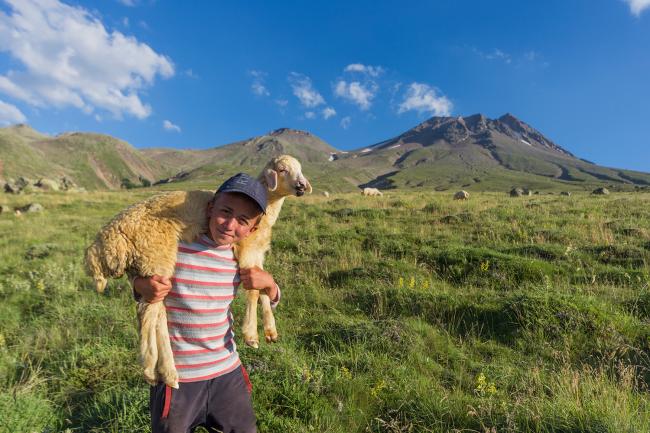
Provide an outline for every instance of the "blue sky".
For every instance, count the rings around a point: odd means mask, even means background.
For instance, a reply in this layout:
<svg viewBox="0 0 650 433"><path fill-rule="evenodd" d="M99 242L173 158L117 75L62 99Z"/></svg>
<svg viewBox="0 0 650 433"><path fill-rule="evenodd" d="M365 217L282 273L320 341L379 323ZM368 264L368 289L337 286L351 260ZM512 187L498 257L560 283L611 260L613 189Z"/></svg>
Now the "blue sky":
<svg viewBox="0 0 650 433"><path fill-rule="evenodd" d="M580 157L608 166L650 171L650 0L441 1L316 1L182 2L143 0L60 1L56 0L0 0L0 125L26 121L39 131L53 134L71 130L96 131L119 137L138 147L206 148L252 137L283 126L311 131L339 149L360 148L394 136L435 115L469 115L480 112L493 119L509 111Z"/></svg>

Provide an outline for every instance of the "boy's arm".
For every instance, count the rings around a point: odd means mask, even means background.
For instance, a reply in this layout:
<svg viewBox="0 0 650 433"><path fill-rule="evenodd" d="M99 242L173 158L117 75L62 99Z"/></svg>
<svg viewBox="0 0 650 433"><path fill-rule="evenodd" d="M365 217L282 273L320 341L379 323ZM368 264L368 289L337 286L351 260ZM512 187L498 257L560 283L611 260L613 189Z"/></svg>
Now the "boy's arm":
<svg viewBox="0 0 650 433"><path fill-rule="evenodd" d="M267 272L258 267L254 267L250 268L240 268L240 279L244 288L248 290L264 290L271 300L271 307L275 308L280 300L281 294L280 289L270 273Z"/></svg>
<svg viewBox="0 0 650 433"><path fill-rule="evenodd" d="M132 286L134 299L138 302L154 303L163 301L173 286L169 278L156 275L149 277L144 277L126 271Z"/></svg>

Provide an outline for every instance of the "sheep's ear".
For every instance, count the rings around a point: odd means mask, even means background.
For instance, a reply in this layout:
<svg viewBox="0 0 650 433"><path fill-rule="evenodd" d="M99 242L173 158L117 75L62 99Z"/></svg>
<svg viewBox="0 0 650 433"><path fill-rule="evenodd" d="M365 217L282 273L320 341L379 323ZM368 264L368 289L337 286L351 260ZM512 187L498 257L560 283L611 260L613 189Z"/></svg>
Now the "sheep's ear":
<svg viewBox="0 0 650 433"><path fill-rule="evenodd" d="M309 194L313 193L312 192L312 187L309 181L305 177L306 188L306 192Z"/></svg>
<svg viewBox="0 0 650 433"><path fill-rule="evenodd" d="M267 169L265 172L265 178L267 185L269 191L275 191L277 187L278 175L276 171L272 169Z"/></svg>

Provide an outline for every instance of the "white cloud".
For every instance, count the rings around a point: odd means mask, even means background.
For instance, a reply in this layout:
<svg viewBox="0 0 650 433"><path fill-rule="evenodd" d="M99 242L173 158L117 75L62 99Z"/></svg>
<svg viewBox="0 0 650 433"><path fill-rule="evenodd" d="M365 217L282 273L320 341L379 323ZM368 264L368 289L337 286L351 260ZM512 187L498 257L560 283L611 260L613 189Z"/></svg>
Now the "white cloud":
<svg viewBox="0 0 650 433"><path fill-rule="evenodd" d="M310 78L302 74L292 72L289 76L289 81L293 89L293 93L300 101L302 105L308 108L313 108L325 103L325 101L321 94L315 89L314 89Z"/></svg>
<svg viewBox="0 0 650 433"><path fill-rule="evenodd" d="M270 93L264 85L258 82L254 82L251 86L253 93L259 96L270 96Z"/></svg>
<svg viewBox="0 0 650 433"><path fill-rule="evenodd" d="M367 74L372 77L376 77L382 74L385 70L380 66L375 66L365 65L358 63L350 64L345 67L344 72L359 72Z"/></svg>
<svg viewBox="0 0 650 433"><path fill-rule="evenodd" d="M180 133L181 132L181 128L177 125L168 120L164 120L163 123L163 128L168 131Z"/></svg>
<svg viewBox="0 0 650 433"><path fill-rule="evenodd" d="M361 83L357 81L349 82L349 83L343 80L339 80L335 86L335 95L348 100L359 106L361 110L366 110L370 108L373 98L375 97L379 87L373 82L365 83Z"/></svg>
<svg viewBox="0 0 650 433"><path fill-rule="evenodd" d="M248 72L253 78L253 83L251 84L251 88L254 94L260 96L270 96L270 93L264 84L267 75L264 71L252 70Z"/></svg>
<svg viewBox="0 0 650 433"><path fill-rule="evenodd" d="M447 97L437 95L436 89L426 84L414 82L408 86L402 102L398 108L398 113L402 113L408 111L416 111L419 113L431 113L437 116L446 116L450 115L452 108L452 103Z"/></svg>
<svg viewBox="0 0 650 433"><path fill-rule="evenodd" d="M305 118L310 119L314 119L316 115L313 111L309 111L305 113Z"/></svg>
<svg viewBox="0 0 650 433"><path fill-rule="evenodd" d="M118 2L124 5L129 7L133 7L136 6L137 2L137 0L118 0Z"/></svg>
<svg viewBox="0 0 650 433"><path fill-rule="evenodd" d="M153 84L157 75L166 78L174 76L174 66L170 60L134 38L114 30L109 32L98 18L82 8L70 6L55 0L7 0L11 8L11 14L0 13L0 52L7 52L19 63L23 65L24 70L11 70L0 76L0 91L36 107L75 107L87 113L100 109L106 110L118 118L125 114L145 119L151 112L151 107L140 99L142 89Z"/></svg>
<svg viewBox="0 0 650 433"><path fill-rule="evenodd" d="M644 10L650 7L650 0L624 0L629 6L632 13L633 14L638 17Z"/></svg>
<svg viewBox="0 0 650 433"><path fill-rule="evenodd" d="M23 123L27 120L23 113L15 106L4 102L0 99L0 125L6 126L7 125L17 123Z"/></svg>
<svg viewBox="0 0 650 433"><path fill-rule="evenodd" d="M480 50L474 47L472 51L480 57L484 59L491 60L499 60L504 61L506 64L510 64L512 61L512 56L509 54L497 48L487 53Z"/></svg>
<svg viewBox="0 0 650 433"><path fill-rule="evenodd" d="M326 107L326 108L322 110L322 114L323 118L327 120L328 119L331 117L335 116L337 114L335 110L331 107Z"/></svg>
<svg viewBox="0 0 650 433"><path fill-rule="evenodd" d="M499 49L495 49L491 54L488 54L486 58L491 60L494 59L500 59L504 61L509 64L510 62L511 64L511 56L508 54L504 52Z"/></svg>
<svg viewBox="0 0 650 433"><path fill-rule="evenodd" d="M349 116L345 116L347 117L342 118L340 122L341 127L344 129L348 129L351 123L351 117Z"/></svg>

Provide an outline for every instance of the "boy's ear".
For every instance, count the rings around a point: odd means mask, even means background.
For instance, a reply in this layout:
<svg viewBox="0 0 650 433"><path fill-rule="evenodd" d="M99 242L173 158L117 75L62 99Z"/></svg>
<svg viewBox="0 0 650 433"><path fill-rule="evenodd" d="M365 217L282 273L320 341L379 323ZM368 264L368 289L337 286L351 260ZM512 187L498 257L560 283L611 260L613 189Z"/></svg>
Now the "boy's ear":
<svg viewBox="0 0 650 433"><path fill-rule="evenodd" d="M208 203L208 204L206 208L206 215L208 219L211 217L213 206L214 208L214 199Z"/></svg>
<svg viewBox="0 0 650 433"><path fill-rule="evenodd" d="M268 190L273 191L275 191L277 187L278 173L274 170L269 168L265 172L265 179L267 184Z"/></svg>

